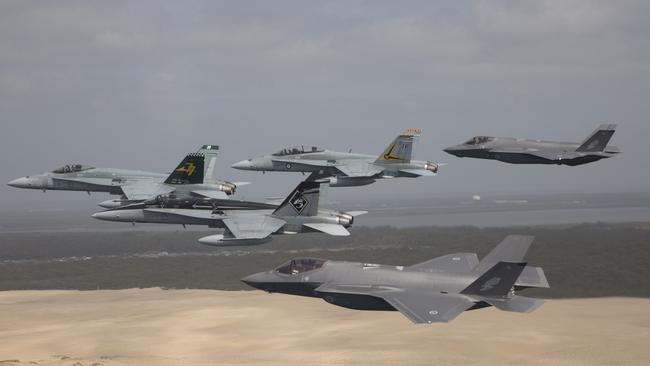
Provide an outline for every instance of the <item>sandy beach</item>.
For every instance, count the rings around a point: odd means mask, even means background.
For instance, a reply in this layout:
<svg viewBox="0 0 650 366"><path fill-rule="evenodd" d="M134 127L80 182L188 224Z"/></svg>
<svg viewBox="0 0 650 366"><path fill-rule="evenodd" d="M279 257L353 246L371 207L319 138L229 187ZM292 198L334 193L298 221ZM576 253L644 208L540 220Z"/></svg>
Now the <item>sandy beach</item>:
<svg viewBox="0 0 650 366"><path fill-rule="evenodd" d="M321 300L252 291L239 291L134 289L113 291L12 291L0 293L0 365L211 365L293 365L469 365L648 365L650 361L650 299L614 298L567 300L550 300L533 314L506 313L492 308L466 312L449 324L415 325L396 312L362 312L332 306Z"/></svg>

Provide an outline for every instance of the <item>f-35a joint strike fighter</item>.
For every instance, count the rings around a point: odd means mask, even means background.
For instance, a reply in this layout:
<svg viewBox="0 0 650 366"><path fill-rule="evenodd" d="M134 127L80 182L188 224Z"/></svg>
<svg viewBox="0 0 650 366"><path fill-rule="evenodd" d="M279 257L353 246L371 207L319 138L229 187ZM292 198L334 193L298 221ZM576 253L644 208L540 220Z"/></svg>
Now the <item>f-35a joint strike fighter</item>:
<svg viewBox="0 0 650 366"><path fill-rule="evenodd" d="M218 149L218 145L204 145L196 153L188 154L171 174L164 174L140 171L106 168L99 168L78 164L66 165L51 172L18 178L7 184L19 188L46 190L80 191L93 192L106 192L113 195L121 195L120 199L107 200L98 205L105 208L113 208L153 199L159 195L194 196L224 199L233 194L238 186L247 183L234 183L223 181L214 181L210 180L214 170Z"/></svg>
<svg viewBox="0 0 650 366"><path fill-rule="evenodd" d="M294 259L271 271L254 274L241 280L248 285L266 291L321 298L332 304L357 310L397 310L415 323L449 322L465 311L493 306L501 310L516 312L531 312L543 304L542 300L515 295L515 291L528 288L549 288L548 283L542 268L529 266L522 261L534 237L512 235L507 237L479 263L476 253L460 253L450 254L407 267L304 258Z"/></svg>
<svg viewBox="0 0 650 366"><path fill-rule="evenodd" d="M156 199L151 201L97 213L92 216L101 220L136 223L155 223L193 225L204 225L214 228L224 228L224 233L199 238L199 243L216 246L256 245L271 241L271 235L280 234L294 234L312 232L320 232L336 236L346 236L350 234L346 228L352 225L355 217L366 213L366 211L340 212L331 210L319 209L319 201L320 183L313 181L304 181L299 184L279 206L266 203L244 201L211 199L167 200Z"/></svg>
<svg viewBox="0 0 650 366"><path fill-rule="evenodd" d="M314 147L307 149L302 146L283 149L273 154L241 161L231 165L235 169L259 171L275 171L311 173L316 172L320 175L331 177L328 184L332 187L361 186L373 183L378 179L402 177L412 178L436 175L439 165L428 161L420 161L412 160L414 144L421 133L421 129L409 129L400 134L379 157L370 155L331 151Z"/></svg>
<svg viewBox="0 0 650 366"><path fill-rule="evenodd" d="M590 136L581 143L558 142L504 137L476 136L462 144L446 148L444 151L454 156L497 160L514 164L552 164L573 166L585 164L615 156L621 152L616 146L606 146L615 131L616 124L602 124Z"/></svg>

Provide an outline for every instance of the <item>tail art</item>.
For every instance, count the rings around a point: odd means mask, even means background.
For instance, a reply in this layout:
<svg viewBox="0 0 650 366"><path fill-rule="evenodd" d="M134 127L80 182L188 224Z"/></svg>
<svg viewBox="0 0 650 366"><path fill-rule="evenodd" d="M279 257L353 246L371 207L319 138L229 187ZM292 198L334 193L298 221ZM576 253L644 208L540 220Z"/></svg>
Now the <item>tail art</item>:
<svg viewBox="0 0 650 366"><path fill-rule="evenodd" d="M174 171L169 176L164 183L173 185L196 184L202 184L204 180L204 161L205 155L201 153L193 153L187 155Z"/></svg>
<svg viewBox="0 0 650 366"><path fill-rule="evenodd" d="M413 145L415 140L421 135L421 129L408 129L398 136L386 149L378 158L377 161L403 163L411 161L413 153Z"/></svg>

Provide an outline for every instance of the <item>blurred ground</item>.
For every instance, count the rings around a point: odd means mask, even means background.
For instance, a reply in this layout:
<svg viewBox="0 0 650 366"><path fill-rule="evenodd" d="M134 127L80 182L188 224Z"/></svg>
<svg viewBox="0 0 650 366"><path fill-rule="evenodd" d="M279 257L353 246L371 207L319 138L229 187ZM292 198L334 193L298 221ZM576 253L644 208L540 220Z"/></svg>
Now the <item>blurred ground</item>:
<svg viewBox="0 0 650 366"><path fill-rule="evenodd" d="M255 364L274 365L473 365L647 365L650 359L650 299L610 298L549 301L533 314L506 313L491 308L467 312L449 324L415 325L396 312L362 312L331 306L322 300L259 292L228 292L208 290L174 290L147 289L110 291L12 291L0 293L0 366L29 364L44 365L251 365Z"/></svg>

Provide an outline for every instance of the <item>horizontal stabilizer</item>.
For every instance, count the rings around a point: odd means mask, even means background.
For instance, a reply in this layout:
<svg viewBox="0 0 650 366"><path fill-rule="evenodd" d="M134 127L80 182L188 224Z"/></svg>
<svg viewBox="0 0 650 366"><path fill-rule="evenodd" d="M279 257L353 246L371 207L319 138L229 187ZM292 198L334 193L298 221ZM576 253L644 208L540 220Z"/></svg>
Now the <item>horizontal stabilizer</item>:
<svg viewBox="0 0 650 366"><path fill-rule="evenodd" d="M207 198L214 199L229 199L228 195L225 192L217 190L195 190L191 192L192 194Z"/></svg>
<svg viewBox="0 0 650 366"><path fill-rule="evenodd" d="M349 236L350 233L344 226L336 224L320 223L307 223L303 225L317 231L325 233L334 236Z"/></svg>
<svg viewBox="0 0 650 366"><path fill-rule="evenodd" d="M548 288L550 287L544 272L542 268L538 267L530 266L526 266L517 280L514 286L529 288Z"/></svg>
<svg viewBox="0 0 650 366"><path fill-rule="evenodd" d="M542 305L545 301L540 299L530 298L516 295L511 298L507 299L493 299L487 298L482 300L488 303L501 310L505 311L525 313L529 313L535 310Z"/></svg>
<svg viewBox="0 0 650 366"><path fill-rule="evenodd" d="M345 213L350 215L354 217L355 217L367 214L369 212L367 211L346 211Z"/></svg>
<svg viewBox="0 0 650 366"><path fill-rule="evenodd" d="M434 176L437 174L433 172L425 169L401 169L400 172L410 175L417 176Z"/></svg>

